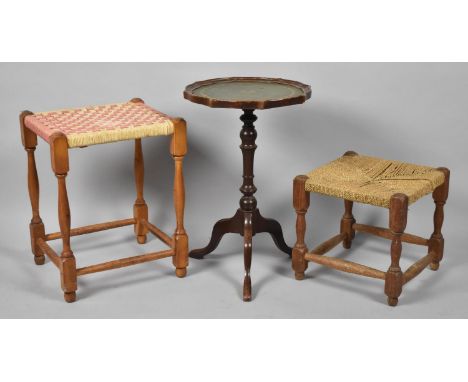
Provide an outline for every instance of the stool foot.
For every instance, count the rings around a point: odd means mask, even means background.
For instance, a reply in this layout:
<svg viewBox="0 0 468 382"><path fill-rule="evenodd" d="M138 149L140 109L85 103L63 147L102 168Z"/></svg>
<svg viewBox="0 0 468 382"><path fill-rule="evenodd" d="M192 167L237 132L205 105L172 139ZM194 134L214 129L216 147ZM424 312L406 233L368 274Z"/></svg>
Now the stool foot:
<svg viewBox="0 0 468 382"><path fill-rule="evenodd" d="M147 240L147 236L145 235L137 235L137 242L140 244L145 244Z"/></svg>
<svg viewBox="0 0 468 382"><path fill-rule="evenodd" d="M398 303L398 298L394 297L388 297L387 301L389 306L393 306L392 307L397 305Z"/></svg>
<svg viewBox="0 0 468 382"><path fill-rule="evenodd" d="M184 278L186 276L187 272L187 268L176 268L176 271L175 272L177 277L182 278Z"/></svg>
<svg viewBox="0 0 468 382"><path fill-rule="evenodd" d="M41 256L34 256L34 260L36 265L43 265L45 262L45 256L43 255L39 255Z"/></svg>
<svg viewBox="0 0 468 382"><path fill-rule="evenodd" d="M295 272L295 279L298 280L303 280L305 278L305 274L303 272L297 273L299 272Z"/></svg>
<svg viewBox="0 0 468 382"><path fill-rule="evenodd" d="M434 271L437 271L439 269L439 265L441 265L437 262L432 262L430 265L430 269Z"/></svg>
<svg viewBox="0 0 468 382"><path fill-rule="evenodd" d="M71 303L76 301L76 292L64 292L64 299L67 303Z"/></svg>

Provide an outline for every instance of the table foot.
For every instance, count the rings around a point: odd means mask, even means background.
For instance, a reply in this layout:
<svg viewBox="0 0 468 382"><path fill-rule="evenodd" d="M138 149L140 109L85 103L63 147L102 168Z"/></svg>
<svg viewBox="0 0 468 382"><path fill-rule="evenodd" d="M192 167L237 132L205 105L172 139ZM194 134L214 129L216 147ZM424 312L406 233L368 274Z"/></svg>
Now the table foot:
<svg viewBox="0 0 468 382"><path fill-rule="evenodd" d="M196 259L203 259L204 256L214 251L218 246L223 236L228 233L236 233L244 236L244 215L249 213L239 209L233 217L220 220L214 225L208 246L190 251L189 256ZM258 233L268 233L272 238L277 248L291 257L292 252L292 248L287 245L284 238L281 226L276 220L262 217L258 209L251 213L252 227L252 236Z"/></svg>
<svg viewBox="0 0 468 382"><path fill-rule="evenodd" d="M252 240L253 234L252 217L252 213L244 213L244 230L243 234L244 238L244 261L245 273L243 289L243 300L247 302L247 301L251 301L252 297L250 272L252 259Z"/></svg>
<svg viewBox="0 0 468 382"><path fill-rule="evenodd" d="M206 255L214 251L218 246L223 236L228 233L232 233L243 234L243 223L244 217L242 212L239 209L234 216L230 218L220 220L214 225L209 243L208 245L202 248L190 251L189 256L196 259L203 259L205 255Z"/></svg>
<svg viewBox="0 0 468 382"><path fill-rule="evenodd" d="M251 283L251 277L246 275L244 279L243 290L243 301L245 302L249 302L252 300Z"/></svg>
<svg viewBox="0 0 468 382"><path fill-rule="evenodd" d="M254 229L254 233L269 233L278 249L287 254L291 257L292 253L292 248L287 245L284 238L281 226L278 221L268 218L264 218L257 209L254 214L254 224L253 222Z"/></svg>

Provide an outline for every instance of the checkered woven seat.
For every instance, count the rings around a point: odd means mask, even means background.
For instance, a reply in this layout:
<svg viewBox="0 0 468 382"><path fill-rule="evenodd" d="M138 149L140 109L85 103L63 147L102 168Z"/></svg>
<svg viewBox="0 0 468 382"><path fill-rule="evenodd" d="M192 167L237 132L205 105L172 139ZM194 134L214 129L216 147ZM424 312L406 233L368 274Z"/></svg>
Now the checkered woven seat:
<svg viewBox="0 0 468 382"><path fill-rule="evenodd" d="M111 104L39 113L35 114L26 110L22 112L19 117L22 144L27 153L28 179L28 192L31 204L32 214L30 225L31 250L34 256L34 262L38 265L45 264L46 255L60 272L61 286L65 302L75 302L79 276L120 268L171 257L176 276L182 278L186 276L188 263L188 237L183 224L185 197L183 170L183 160L187 151L187 127L184 119L170 117L145 104L141 98L135 98L126 103ZM114 142L122 140L132 140L134 144L133 162L136 193L136 198L133 207L133 217L73 228L67 189L67 176L70 171L69 153L70 148ZM148 221L148 206L144 198L144 165L142 141L147 136L170 135L169 152L174 161L174 172L173 195L176 225L173 236L169 235ZM146 243L148 233L153 235L167 245L168 249L131 256L82 267L78 267L71 245L71 237L93 233L132 225L136 240L140 244ZM58 212L60 232L47 233L39 211L39 180L36 166L35 153L38 143L37 135L43 138L49 145L52 170L57 180L58 194ZM61 238L62 248L60 253L53 249L47 242Z"/></svg>
<svg viewBox="0 0 468 382"><path fill-rule="evenodd" d="M309 173L305 186L306 191L319 193L352 201L389 208L390 200L393 194L400 193L407 195L409 204L432 192L435 188L444 183L444 173L434 168L395 161L360 155L346 155L318 168Z"/></svg>
<svg viewBox="0 0 468 382"><path fill-rule="evenodd" d="M122 140L135 139L151 136L168 135L173 133L173 124L170 117L141 102L126 102L128 103L109 104L105 105L38 113L27 116L24 120L24 125L48 142L53 133L60 132L66 135L69 148L113 142Z"/></svg>

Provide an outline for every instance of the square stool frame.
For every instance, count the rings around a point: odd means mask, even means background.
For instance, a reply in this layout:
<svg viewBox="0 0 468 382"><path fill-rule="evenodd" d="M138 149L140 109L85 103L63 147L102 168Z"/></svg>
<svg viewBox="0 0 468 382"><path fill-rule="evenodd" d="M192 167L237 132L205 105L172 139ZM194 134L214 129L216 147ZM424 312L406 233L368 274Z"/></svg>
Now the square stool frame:
<svg viewBox="0 0 468 382"><path fill-rule="evenodd" d="M293 204L297 215L296 224L296 233L297 239L292 254L292 266L297 280L303 280L305 271L308 267L308 262L312 262L345 272L373 278L385 280L384 292L388 297L387 301L390 306L396 306L404 284L413 279L428 266L434 271L438 270L444 251L444 238L441 231L444 218L444 206L448 197L450 172L448 168L441 167L436 170L443 171L445 178L444 183L433 190L432 195L435 204L434 221L434 230L429 239L410 234L404 232L407 224L408 204L408 196L402 193L396 193L390 198L389 215L389 229L362 224L357 224L352 213L353 201L344 200L345 211L340 224L340 233L336 235L309 251L305 243L306 223L305 216L310 204L310 193L304 189L309 176L303 175L296 176L293 182ZM374 235L391 240L391 264L386 272L353 262L324 255L342 242L344 249L350 249L356 231ZM403 272L399 264L402 251L402 242L424 246L428 246L428 253ZM354 152L349 151L343 155L358 155Z"/></svg>
<svg viewBox="0 0 468 382"><path fill-rule="evenodd" d="M40 266L45 263L45 254L60 271L61 285L66 303L76 301L77 280L78 276L129 266L160 259L172 257L176 275L180 277L185 277L188 264L188 236L184 227L184 218L185 196L183 172L183 159L187 152L186 121L180 118L171 118L174 128L170 145L170 152L175 163L174 186L173 194L176 219L176 227L172 238L148 221L148 207L143 196L144 172L144 165L141 138L135 139L134 164L136 191L137 196L133 208L133 218L119 220L73 228L71 228L70 209L66 185L66 179L69 169L68 142L65 134L61 132L54 132L49 141L52 169L58 181L58 216L60 231L46 234L44 225L39 212L39 183L34 154L37 144L37 134L25 126L24 119L33 112L23 111L20 115L20 126L23 145L27 153L28 163L28 188L32 209L32 216L30 228L31 247L35 263ZM161 251L148 253L83 267L77 269L75 257L71 248L70 237L87 234L130 225L133 225L138 244L146 243L146 234L151 233L171 248ZM46 242L62 238L63 249L59 256ZM138 98L134 98L130 102L144 102Z"/></svg>

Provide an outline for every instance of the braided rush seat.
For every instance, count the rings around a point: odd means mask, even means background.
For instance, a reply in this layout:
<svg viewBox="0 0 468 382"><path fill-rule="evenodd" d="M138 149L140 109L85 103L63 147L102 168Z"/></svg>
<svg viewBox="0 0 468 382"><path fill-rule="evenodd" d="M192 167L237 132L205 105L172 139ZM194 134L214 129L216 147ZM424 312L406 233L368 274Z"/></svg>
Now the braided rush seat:
<svg viewBox="0 0 468 382"><path fill-rule="evenodd" d="M123 140L135 139L152 136L169 135L173 134L173 124L171 118L142 102L129 102L79 108L37 113L26 116L24 122L26 127L48 142L54 133L59 132L65 134L70 148L97 144L108 143Z"/></svg>
<svg viewBox="0 0 468 382"><path fill-rule="evenodd" d="M309 173L305 186L306 191L318 193L357 202L389 208L391 196L398 193L407 195L409 204L413 203L422 197L432 192L439 186L444 183L445 177L443 172L431 167L416 165L393 160L388 160L362 155L346 155L315 169Z"/></svg>
<svg viewBox="0 0 468 382"><path fill-rule="evenodd" d="M341 157L312 171L307 175L298 175L293 181L293 204L297 214L296 227L297 240L292 253L292 265L296 279L302 280L309 261L342 271L368 277L385 280L384 290L390 307L397 305L403 286L429 266L434 271L438 270L444 251L444 238L441 231L444 218L443 208L448 196L450 171L446 168L436 168L411 164L399 161L382 159L358 154L350 150ZM309 251L305 242L306 221L305 216L309 207L311 192L344 199L344 211L339 228L339 233ZM346 250L350 248L357 231L391 240L390 251L390 265L387 272L343 259L324 255L341 243ZM408 206L431 192L435 204L434 221L434 230L429 239L405 232L408 214ZM352 212L354 202L364 203L388 209L388 228L357 223ZM400 268L400 259L402 252L402 242L428 247L426 254L404 271Z"/></svg>

